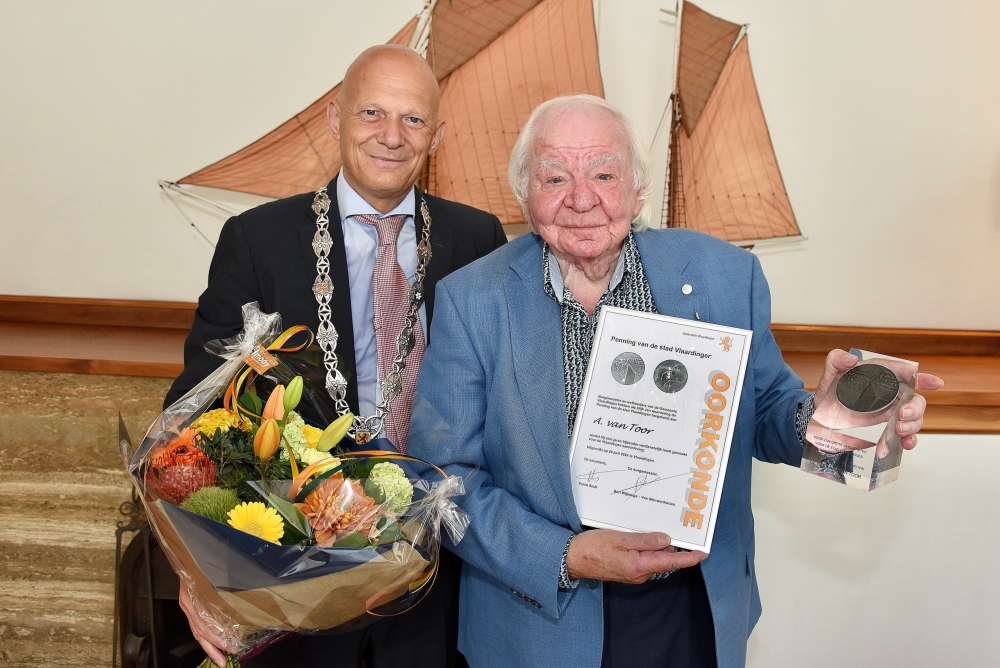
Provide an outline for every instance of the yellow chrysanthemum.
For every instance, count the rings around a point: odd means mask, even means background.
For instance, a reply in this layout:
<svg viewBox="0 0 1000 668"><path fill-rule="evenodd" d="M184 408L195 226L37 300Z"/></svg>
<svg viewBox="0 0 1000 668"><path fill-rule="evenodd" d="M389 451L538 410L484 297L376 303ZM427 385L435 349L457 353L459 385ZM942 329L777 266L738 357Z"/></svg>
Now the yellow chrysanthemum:
<svg viewBox="0 0 1000 668"><path fill-rule="evenodd" d="M228 524L237 529L271 542L278 544L284 533L284 526L281 519L273 508L265 506L263 502L243 502L228 512Z"/></svg>
<svg viewBox="0 0 1000 668"><path fill-rule="evenodd" d="M331 453L322 452L315 449L307 448L295 454L297 458L302 464L307 466L317 462L325 461L329 461L331 465L338 465L340 461L332 457ZM321 472L332 466L323 466Z"/></svg>
<svg viewBox="0 0 1000 668"><path fill-rule="evenodd" d="M235 428L242 431L250 431L252 427L247 419L242 416L221 408L204 412L201 416L192 423L191 427L198 430L207 437L212 437L219 428L226 433L231 428Z"/></svg>
<svg viewBox="0 0 1000 668"><path fill-rule="evenodd" d="M312 449L316 449L320 438L323 434L323 430L317 428L307 424L303 424L301 428L303 434L308 445Z"/></svg>

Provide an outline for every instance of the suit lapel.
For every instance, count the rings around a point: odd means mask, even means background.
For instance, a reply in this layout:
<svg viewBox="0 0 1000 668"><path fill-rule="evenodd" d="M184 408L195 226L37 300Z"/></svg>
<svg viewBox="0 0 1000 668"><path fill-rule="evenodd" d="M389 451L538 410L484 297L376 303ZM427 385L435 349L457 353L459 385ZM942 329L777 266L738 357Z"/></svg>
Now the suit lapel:
<svg viewBox="0 0 1000 668"><path fill-rule="evenodd" d="M358 413L358 392L357 388L353 322L350 294L350 287L345 244L337 200L335 179L328 185L327 192L331 200L328 230L333 244L328 255L330 267L328 272L333 285L333 291L330 303L331 313L331 321L337 331L338 337L336 352L339 359L339 369L348 381L347 400L353 412ZM298 230L306 270L311 288L316 276L316 257L312 244L316 230L315 225L309 226L303 225ZM310 208L309 216L315 222L315 215Z"/></svg>
<svg viewBox="0 0 1000 668"><path fill-rule="evenodd" d="M670 233L662 231L650 231L634 235L644 270L648 279L652 296L658 313L673 317L710 322L708 284L701 274L689 270L690 262L690 255L681 243L655 243L663 241L663 237L670 239ZM686 286L690 286L690 290L685 295Z"/></svg>
<svg viewBox="0 0 1000 668"><path fill-rule="evenodd" d="M553 488L566 517L575 531L581 528L570 485L569 446L567 432L563 355L559 305L543 291L542 243L536 238L536 243L529 246L510 265L513 270L506 288L507 306L513 350L515 376L528 423Z"/></svg>
<svg viewBox="0 0 1000 668"><path fill-rule="evenodd" d="M424 334L429 344L429 334L433 311L435 287L437 282L449 274L453 268L453 244L452 229L447 220L442 220L431 198L423 195L417 190L417 211L415 217L416 236L418 244L426 224L420 212L420 204L421 198L426 200L431 218L431 243L432 257L428 264L425 282L425 294L427 325L428 331Z"/></svg>

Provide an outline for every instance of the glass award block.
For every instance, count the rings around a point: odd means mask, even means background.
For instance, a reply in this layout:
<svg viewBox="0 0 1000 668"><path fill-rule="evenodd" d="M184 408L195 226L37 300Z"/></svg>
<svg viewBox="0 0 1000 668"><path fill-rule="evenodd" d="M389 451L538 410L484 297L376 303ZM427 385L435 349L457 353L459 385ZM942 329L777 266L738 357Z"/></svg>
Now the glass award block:
<svg viewBox="0 0 1000 668"><path fill-rule="evenodd" d="M903 450L901 438L896 432L899 407L914 395L918 366L915 362L851 348L850 353L860 358L858 364L848 371L838 374L824 400L816 403L814 413L807 429L801 470L865 491L871 491L897 479Z"/></svg>

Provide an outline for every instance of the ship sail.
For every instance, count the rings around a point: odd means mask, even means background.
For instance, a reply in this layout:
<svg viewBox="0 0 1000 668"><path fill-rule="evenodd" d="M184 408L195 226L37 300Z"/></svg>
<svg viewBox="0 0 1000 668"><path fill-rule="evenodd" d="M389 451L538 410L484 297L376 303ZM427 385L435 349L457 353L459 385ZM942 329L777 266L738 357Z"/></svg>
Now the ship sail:
<svg viewBox="0 0 1000 668"><path fill-rule="evenodd" d="M604 97L591 0L545 0L529 11L514 25L441 81L441 116L446 119L445 135L436 153L430 157L424 185L430 193L489 211L498 216L509 233L524 231L524 227L511 227L525 222L506 178L509 158L519 132L536 106L554 97L574 93L587 93Z"/></svg>
<svg viewBox="0 0 1000 668"><path fill-rule="evenodd" d="M744 246L769 239L801 236L779 169L751 69L746 31L741 26L710 15L691 3L684 1L680 21L680 39L667 179L668 202L662 214L667 227L684 227L701 231Z"/></svg>
<svg viewBox="0 0 1000 668"><path fill-rule="evenodd" d="M408 45L424 54L439 80L445 135L426 165L418 185L430 193L495 213L510 235L525 231L523 216L506 180L508 159L516 137L534 107L555 96L583 92L603 96L592 0L428 0L421 15L410 21L389 43ZM750 65L747 36L742 26L711 15L684 1L681 16L663 225L699 230L742 245L778 238L802 238L775 157ZM314 103L271 132L241 150L180 180L181 184L205 186L280 198L325 186L340 169L339 146L327 127L326 107L339 91L339 84Z"/></svg>
<svg viewBox="0 0 1000 668"><path fill-rule="evenodd" d="M535 105L560 95L585 92L603 97L592 0L455 0L428 3L422 16L415 18L389 42L422 50L441 84L441 118L446 119L445 136L425 169L419 186L434 194L495 213L510 233L520 232L524 219L506 180L509 155L519 132ZM179 183L225 189L278 198L312 190L327 184L340 169L339 146L327 127L326 107L339 90L339 84L309 107L249 146L180 180Z"/></svg>

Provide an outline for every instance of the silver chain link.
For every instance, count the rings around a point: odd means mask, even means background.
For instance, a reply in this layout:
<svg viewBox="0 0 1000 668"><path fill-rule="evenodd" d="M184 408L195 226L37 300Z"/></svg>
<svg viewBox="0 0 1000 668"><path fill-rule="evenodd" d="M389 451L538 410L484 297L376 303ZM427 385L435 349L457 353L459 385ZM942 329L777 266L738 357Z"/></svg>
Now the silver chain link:
<svg viewBox="0 0 1000 668"><path fill-rule="evenodd" d="M418 265L415 274L415 279L409 290L409 303L403 328L397 338L397 353L388 376L383 380L381 398L376 408L376 415L356 416L348 435L361 444L368 442L372 436L381 432L385 417L389 412L391 403L402 391L401 373L415 344L414 330L417 325L419 309L424 300L424 282L427 266L432 256L430 240L431 219L425 199L420 197L420 212L424 222L421 238L417 246ZM315 233L312 246L317 258L317 275L312 288L318 304L319 327L316 334L318 343L324 354L324 364L327 370L326 389L334 401L339 416L351 411L346 399L347 381L339 370L335 351L339 336L331 320L330 302L334 287L329 276L329 253L333 245L329 230L329 212L331 201L324 187L316 192L312 208L317 217Z"/></svg>

